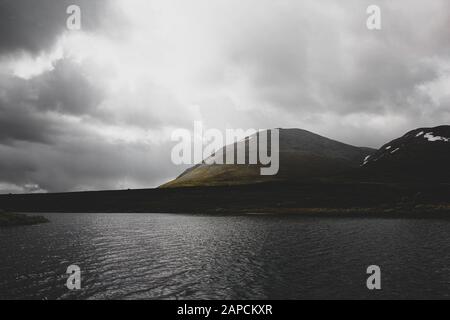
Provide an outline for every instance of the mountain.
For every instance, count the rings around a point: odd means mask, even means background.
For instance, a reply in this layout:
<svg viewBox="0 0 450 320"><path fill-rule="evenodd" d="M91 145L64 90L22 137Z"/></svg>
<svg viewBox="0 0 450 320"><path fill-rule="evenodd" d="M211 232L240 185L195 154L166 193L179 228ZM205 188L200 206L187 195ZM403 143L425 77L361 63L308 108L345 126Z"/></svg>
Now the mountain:
<svg viewBox="0 0 450 320"><path fill-rule="evenodd" d="M209 165L204 162L188 169L175 179L161 186L166 187L211 186L248 184L272 181L301 181L327 178L344 174L358 169L366 156L373 154L376 150L370 148L358 147L346 144L300 129L279 129L279 151L280 159L279 172L273 176L264 176L260 174L261 165L231 165L217 164ZM249 141L257 136L253 135L233 145L222 148L222 153L227 154L232 149L246 148L246 159L248 159L248 151Z"/></svg>
<svg viewBox="0 0 450 320"><path fill-rule="evenodd" d="M447 125L430 128L421 128L410 131L403 136L386 144L376 152L365 159L362 166L362 170L365 176L384 181L431 181L450 182L450 126Z"/></svg>
<svg viewBox="0 0 450 320"><path fill-rule="evenodd" d="M208 165L204 163L194 166L161 188L134 190L41 194L0 195L0 207L8 212L138 212L227 214L254 213L293 213L334 217L338 216L448 218L450 213L450 179L448 167L449 161L450 126L442 126L434 128L422 128L410 131L402 137L390 142L377 151L372 149L351 146L299 129L280 129L280 172L275 176L261 176L257 165ZM253 135L233 146L240 147L250 143ZM17 217L6 217L9 221ZM229 150L229 145L222 150ZM175 188L188 186L192 188Z"/></svg>

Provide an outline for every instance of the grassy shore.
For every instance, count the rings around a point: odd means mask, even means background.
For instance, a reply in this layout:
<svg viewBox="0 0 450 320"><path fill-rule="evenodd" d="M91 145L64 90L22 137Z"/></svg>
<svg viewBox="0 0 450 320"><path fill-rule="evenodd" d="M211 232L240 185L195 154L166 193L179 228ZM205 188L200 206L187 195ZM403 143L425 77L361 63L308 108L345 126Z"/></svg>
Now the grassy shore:
<svg viewBox="0 0 450 320"><path fill-rule="evenodd" d="M377 183L338 183L306 182L304 183L264 183L249 185L181 188L165 188L134 190L108 191L17 195L0 195L0 207L8 212L36 213L40 212L105 213L201 213L230 214L253 213L292 213L310 215L327 215L340 216L344 215L383 216L418 216L429 217L439 215L450 217L450 184L432 183L411 183L399 184Z"/></svg>
<svg viewBox="0 0 450 320"><path fill-rule="evenodd" d="M352 217L372 217L376 218L381 217L391 217L395 218L402 217L420 217L424 218L431 217L445 217L450 218L450 204L443 204L439 205L417 205L412 207L399 205L390 207L385 207L381 206L375 207L325 208L318 207L312 208L261 208L245 209L238 211L235 210L230 212L227 209L219 208L214 211L210 211L209 213L219 213L223 214L230 213L238 213L245 214L249 213L256 214L293 214L306 216L325 217L343 217L347 216Z"/></svg>
<svg viewBox="0 0 450 320"><path fill-rule="evenodd" d="M22 226L25 225L33 225L38 224L45 223L49 222L49 220L42 216L30 216L23 214L10 213L0 212L0 227Z"/></svg>

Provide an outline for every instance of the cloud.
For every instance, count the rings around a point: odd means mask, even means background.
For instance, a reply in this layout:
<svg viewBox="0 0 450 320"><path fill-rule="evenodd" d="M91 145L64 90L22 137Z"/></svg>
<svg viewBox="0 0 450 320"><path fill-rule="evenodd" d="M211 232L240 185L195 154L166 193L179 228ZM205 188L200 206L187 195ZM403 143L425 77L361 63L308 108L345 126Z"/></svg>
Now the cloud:
<svg viewBox="0 0 450 320"><path fill-rule="evenodd" d="M167 138L168 134L158 136L158 130L151 130L151 124L144 128L144 124L131 118L122 121L123 109L116 110L117 114L110 110L107 114L101 108L106 88L89 80L91 75L84 64L66 58L56 61L52 69L30 79L22 79L16 76L0 75L0 192L29 192L89 190L146 187L162 183L177 170L170 162L170 144ZM133 107L133 101L123 101L128 103L124 108ZM141 111L136 110L136 119Z"/></svg>
<svg viewBox="0 0 450 320"><path fill-rule="evenodd" d="M0 145L0 173L3 184L29 190L32 185L41 190L52 191L66 191L133 188L140 187L148 187L150 180L154 183L163 183L174 167L167 166L171 157L160 157L159 152L171 153L169 147L163 147L142 143L132 143L121 141L112 142L100 136L79 132L77 136L57 138L52 146L24 142L20 142L12 146Z"/></svg>
<svg viewBox="0 0 450 320"><path fill-rule="evenodd" d="M10 142L16 140L33 142L50 143L54 136L64 129L52 120L51 113L58 113L68 115L82 115L95 113L95 109L102 99L101 90L82 73L80 66L69 60L62 60L56 62L52 71L46 72L29 80L22 79L11 75L0 75L0 142Z"/></svg>
<svg viewBox="0 0 450 320"><path fill-rule="evenodd" d="M416 93L417 87L436 79L442 67L438 62L440 58L449 61L450 43L441 38L450 24L448 15L439 13L432 25L425 23L432 12L447 12L450 8L449 2L439 1L430 9L413 2L411 4L400 1L394 5L388 1L380 1L384 22L382 31L369 31L365 26L365 2L350 1L338 4L334 1L324 1L320 6L311 1L304 1L300 4L284 5L265 2L256 9L255 18L247 19L246 14L233 23L240 26L229 48L231 68L243 69L250 94L262 104L294 113L331 112L345 115L353 113L364 112L380 114L391 108L409 107L408 99ZM421 35L416 37L419 28Z"/></svg>
<svg viewBox="0 0 450 320"><path fill-rule="evenodd" d="M55 132L52 125L45 116L38 112L33 104L33 90L27 85L27 81L9 76L4 76L0 78L1 87L0 96L0 142L4 143L8 143L14 140L20 140L42 142L48 141Z"/></svg>
<svg viewBox="0 0 450 320"><path fill-rule="evenodd" d="M82 66L65 59L56 62L52 71L45 73L38 77L32 79L29 84L37 94L36 99L36 106L41 112L51 111L69 114L85 114L94 113L96 108L102 100L102 88L96 84L94 79L90 79L83 71Z"/></svg>
<svg viewBox="0 0 450 320"><path fill-rule="evenodd" d="M66 22L68 15L66 12L68 6L75 4L81 7L82 13L82 26L84 31L94 31L102 26L108 14L112 15L108 4L114 1L102 0L41 0L37 1L29 0L2 0L0 3L0 54L13 54L21 51L25 51L33 54L37 54L43 51L48 50L53 46L60 34L66 31Z"/></svg>

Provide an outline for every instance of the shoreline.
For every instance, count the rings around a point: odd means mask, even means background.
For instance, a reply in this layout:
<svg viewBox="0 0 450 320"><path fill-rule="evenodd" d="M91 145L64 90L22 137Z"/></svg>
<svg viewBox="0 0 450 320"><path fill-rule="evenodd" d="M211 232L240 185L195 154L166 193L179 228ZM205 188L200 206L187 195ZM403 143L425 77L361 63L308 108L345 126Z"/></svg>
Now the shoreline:
<svg viewBox="0 0 450 320"><path fill-rule="evenodd" d="M177 215L200 216L211 216L222 217L245 216L289 217L316 218L358 218L409 219L450 219L450 203L449 205L429 206L410 209L404 208L385 208L377 207L363 208L359 207L347 208L275 208L230 209L218 208L214 210L172 211L157 211L153 212L145 211L138 212L134 211L86 211L82 212L70 211L48 212L29 212L13 213L16 215L34 214L26 217L33 218L37 217L47 219L42 216L37 216L37 214L108 214L112 215L119 214L137 214L141 215L164 214ZM45 223L49 220L37 223Z"/></svg>
<svg viewBox="0 0 450 320"><path fill-rule="evenodd" d="M0 206L5 212L40 213L153 213L234 215L238 214L294 214L306 216L354 216L369 217L376 216L415 217L450 216L450 184L379 184L357 183L309 183L287 184L269 183L263 184L199 188L157 189L81 192L73 193L33 194L0 195Z"/></svg>

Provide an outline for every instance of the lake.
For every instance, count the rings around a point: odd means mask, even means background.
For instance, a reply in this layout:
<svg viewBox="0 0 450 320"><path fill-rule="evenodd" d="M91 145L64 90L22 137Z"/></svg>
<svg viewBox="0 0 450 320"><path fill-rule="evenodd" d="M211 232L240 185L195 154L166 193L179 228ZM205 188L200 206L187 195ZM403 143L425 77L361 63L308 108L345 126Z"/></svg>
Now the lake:
<svg viewBox="0 0 450 320"><path fill-rule="evenodd" d="M343 298L354 299L450 298L450 220L435 219L331 218L312 218L289 215L247 215L225 216L158 214L59 214L45 214L52 223L31 226L0 229L0 299L310 299L321 298L330 299ZM371 265L378 265L381 269L382 290L369 291L366 286L366 268ZM69 265L78 265L81 269L81 290L71 291L66 288L66 270Z"/></svg>

